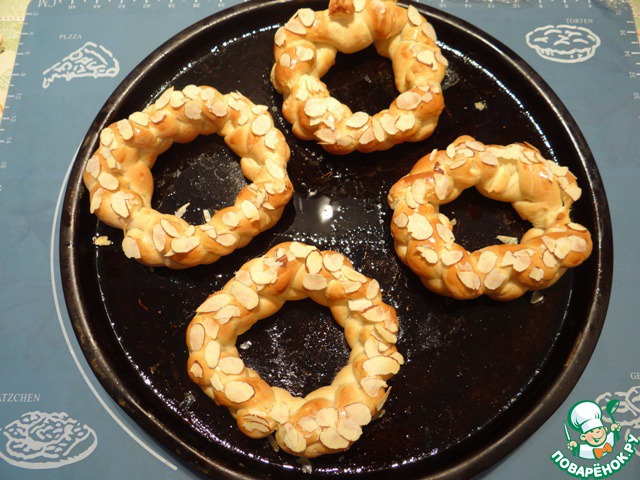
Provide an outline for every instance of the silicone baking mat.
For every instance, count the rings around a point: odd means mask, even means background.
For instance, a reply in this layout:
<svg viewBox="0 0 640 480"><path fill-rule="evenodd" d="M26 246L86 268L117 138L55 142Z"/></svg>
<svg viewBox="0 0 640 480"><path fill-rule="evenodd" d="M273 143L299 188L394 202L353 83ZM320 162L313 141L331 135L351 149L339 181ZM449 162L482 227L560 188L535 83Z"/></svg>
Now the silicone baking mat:
<svg viewBox="0 0 640 480"><path fill-rule="evenodd" d="M138 427L103 390L86 363L72 331L62 296L57 252L61 194L65 190L67 173L89 125L116 86L144 57L177 32L203 18L235 4L231 2L117 1L41 1L30 3L17 43L16 62L9 77L0 135L0 295L2 329L0 357L0 426L3 436L0 446L0 478L85 478L92 474L104 478L198 478L196 474ZM638 234L636 206L640 199L635 185L640 177L638 138L640 56L632 11L626 2L545 1L537 2L424 2L473 23L510 47L542 75L573 115L593 151L607 191L614 230L615 257L613 289L605 327L593 357L579 383L556 413L517 450L480 477L489 478L563 478L586 474L628 479L640 476L640 464L632 439L640 435L640 367L636 354L639 337L634 290L640 285L636 241ZM603 406L603 424L611 430L613 416L623 434L611 453L597 461L572 457L566 448L565 421L574 404L589 400ZM586 29L599 40L592 56L563 63L549 58L527 43L527 34L549 25ZM82 440L76 455L43 450L31 460L23 458L7 447L9 438L24 430L26 425L45 425L52 438L60 427L72 428ZM16 45L11 35L5 35L5 53ZM604 408L610 400L619 400L616 412ZM79 59L84 68L70 69L66 65ZM579 433L569 427L568 436L579 441Z"/></svg>

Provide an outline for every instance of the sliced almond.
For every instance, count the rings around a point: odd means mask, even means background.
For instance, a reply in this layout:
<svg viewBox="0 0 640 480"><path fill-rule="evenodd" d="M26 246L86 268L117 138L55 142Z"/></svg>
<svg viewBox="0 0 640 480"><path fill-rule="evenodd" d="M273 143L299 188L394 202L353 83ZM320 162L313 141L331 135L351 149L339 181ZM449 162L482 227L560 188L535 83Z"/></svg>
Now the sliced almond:
<svg viewBox="0 0 640 480"><path fill-rule="evenodd" d="M191 366L189 370L193 377L198 378L202 378L204 372L202 367L198 362L194 362Z"/></svg>
<svg viewBox="0 0 640 480"><path fill-rule="evenodd" d="M416 92L412 91L408 91L399 95L396 100L396 104L399 109L406 110L413 110L420 104L421 100L421 95Z"/></svg>
<svg viewBox="0 0 640 480"><path fill-rule="evenodd" d="M160 220L160 224L164 231L169 235L175 238L180 236L179 232L167 219L163 218Z"/></svg>
<svg viewBox="0 0 640 480"><path fill-rule="evenodd" d="M457 275L461 282L468 288L474 291L480 289L481 283L479 276L474 272L462 271L458 271Z"/></svg>
<svg viewBox="0 0 640 480"><path fill-rule="evenodd" d="M502 286L508 278L506 274L497 269L494 269L489 272L484 279L483 284L487 289L491 290L495 290Z"/></svg>
<svg viewBox="0 0 640 480"><path fill-rule="evenodd" d="M200 241L199 237L195 237L180 237L176 238L171 241L171 249L176 253L187 253L194 249L200 245Z"/></svg>
<svg viewBox="0 0 640 480"><path fill-rule="evenodd" d="M320 442L326 447L333 450L339 450L346 449L349 445L349 441L343 437L339 434L336 428L331 427L325 429L320 433L319 438Z"/></svg>
<svg viewBox="0 0 640 480"><path fill-rule="evenodd" d="M321 290L327 287L328 284L326 279L323 275L319 274L308 274L303 277L302 285L306 290L315 291Z"/></svg>
<svg viewBox="0 0 640 480"><path fill-rule="evenodd" d="M304 430L310 433L314 432L316 430L320 427L317 421L313 417L309 416L302 416L296 423Z"/></svg>
<svg viewBox="0 0 640 480"><path fill-rule="evenodd" d="M275 402L270 412L271 417L277 422L282 424L286 422L289 417L290 413L289 407L286 403L282 402Z"/></svg>
<svg viewBox="0 0 640 480"><path fill-rule="evenodd" d="M221 349L220 344L216 341L209 341L205 347L204 357L208 367L212 369L217 367L220 359Z"/></svg>
<svg viewBox="0 0 640 480"><path fill-rule="evenodd" d="M490 272L495 266L497 262L498 257L493 251L487 250L482 252L478 259L477 265L479 272L486 274Z"/></svg>
<svg viewBox="0 0 640 480"><path fill-rule="evenodd" d="M140 248L136 240L133 237L125 236L122 242L122 246L124 254L128 258L141 259L141 253Z"/></svg>
<svg viewBox="0 0 640 480"><path fill-rule="evenodd" d="M421 215L414 213L408 217L408 223L407 228L413 238L417 240L425 240L431 237L433 233L433 228L430 222L426 218Z"/></svg>
<svg viewBox="0 0 640 480"><path fill-rule="evenodd" d="M252 310L258 306L260 299L258 294L251 288L237 281L236 281L231 284L230 292L242 306L248 310Z"/></svg>
<svg viewBox="0 0 640 480"><path fill-rule="evenodd" d="M225 324L229 322L232 318L239 317L241 313L239 307L232 304L221 307L215 314L214 317L220 324Z"/></svg>
<svg viewBox="0 0 640 480"><path fill-rule="evenodd" d="M191 351L198 351L203 347L205 338L205 329L203 325L199 323L194 323L189 330L189 347Z"/></svg>
<svg viewBox="0 0 640 480"><path fill-rule="evenodd" d="M363 368L367 374L367 375L372 377L378 375L382 376L391 375L398 373L400 366L396 360L390 357L384 356L377 356L366 360L363 364Z"/></svg>
<svg viewBox="0 0 640 480"><path fill-rule="evenodd" d="M319 250L312 250L307 257L305 261L306 271L312 274L317 274L321 272L323 264L323 259L322 255Z"/></svg>
<svg viewBox="0 0 640 480"><path fill-rule="evenodd" d="M232 233L228 232L229 233L224 233L220 234L215 237L215 241L220 244L227 247L230 247L235 244L237 240L236 236Z"/></svg>
<svg viewBox="0 0 640 480"><path fill-rule="evenodd" d="M348 405L344 407L346 413L348 418L354 421L361 426L367 425L372 420L370 409L365 404L360 402L356 402Z"/></svg>
<svg viewBox="0 0 640 480"><path fill-rule="evenodd" d="M369 397L374 398L378 396L381 389L385 388L387 385L385 381L381 379L374 377L365 377L359 382L364 391Z"/></svg>
<svg viewBox="0 0 640 480"><path fill-rule="evenodd" d="M292 424L288 423L283 425L283 429L284 433L282 438L283 442L287 448L294 452L302 452L306 447L306 441L303 435L292 425Z"/></svg>
<svg viewBox="0 0 640 480"><path fill-rule="evenodd" d="M337 422L339 413L337 409L333 407L327 407L321 409L317 411L315 415L315 419L319 426L324 427L335 427Z"/></svg>
<svg viewBox="0 0 640 480"><path fill-rule="evenodd" d="M225 385L224 392L226 396L231 402L236 403L243 403L249 400L254 396L255 392L254 388L249 384L243 381L231 381Z"/></svg>
<svg viewBox="0 0 640 480"><path fill-rule="evenodd" d="M215 312L219 310L226 305L228 305L232 300L232 296L226 293L217 293L208 297L196 310L196 312L201 313L206 313Z"/></svg>
<svg viewBox="0 0 640 480"><path fill-rule="evenodd" d="M239 375L243 371L245 366L243 362L240 358L233 356L219 358L218 366L222 372L228 375Z"/></svg>

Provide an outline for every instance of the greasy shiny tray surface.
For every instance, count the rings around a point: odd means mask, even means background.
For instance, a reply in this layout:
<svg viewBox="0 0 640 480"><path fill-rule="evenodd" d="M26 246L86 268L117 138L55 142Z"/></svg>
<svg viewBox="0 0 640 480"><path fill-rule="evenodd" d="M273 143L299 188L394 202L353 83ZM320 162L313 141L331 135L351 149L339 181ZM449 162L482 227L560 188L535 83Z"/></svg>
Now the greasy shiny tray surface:
<svg viewBox="0 0 640 480"><path fill-rule="evenodd" d="M392 391L383 416L365 428L363 436L348 452L312 460L313 474L323 476L354 474L387 478L391 470L402 477L467 477L496 462L530 435L563 401L586 365L604 321L611 279L611 236L606 199L595 163L577 127L553 93L532 70L504 46L460 20L416 4L433 24L450 65L444 86L446 107L434 136L421 143L400 145L386 152L333 157L313 143L296 140L280 113L282 99L269 83L273 34L301 6L300 2L265 2L245 4L199 22L164 44L131 73L111 97L90 128L69 181L61 230L61 263L67 306L82 348L103 385L136 421L187 463L209 476L236 478L297 478L302 468L293 456L275 452L266 440L250 440L239 431L226 409L217 407L187 378L185 330L197 306L212 292L221 288L241 265L281 241L295 239L346 254L360 271L381 281L384 299L398 310L401 329L398 346L407 361L392 382ZM119 245L123 234L98 222L88 211L89 201L81 179L82 166L96 148L100 129L153 101L168 85L183 88L189 84L209 84L226 93L237 89L257 103L267 104L293 150L288 170L296 192L281 221L246 247L212 265L180 271L147 268L125 258ZM532 306L529 295L507 304L483 298L461 302L430 294L394 254L389 228L391 212L386 202L387 191L419 158L435 148L444 148L460 134L469 134L486 143L530 142L546 156L570 167L584 191L572 217L592 230L595 252L587 262L544 293L544 301ZM349 356L345 340L326 308L304 301L287 304L278 314L256 325L238 341L244 361L270 383L303 395L330 381ZM189 201L186 220L201 224L203 208L211 210L230 204L245 183L236 159L218 136L174 146L156 163L154 207L170 214ZM396 94L390 63L370 49L355 55L342 55L324 79L334 94L353 108L373 113L389 105ZM528 227L508 206L490 201L469 190L442 211L457 220L455 235L469 250L496 242L495 234L520 236ZM109 247L94 247L92 238L104 234L115 242ZM313 9L326 9L326 2L305 2Z"/></svg>

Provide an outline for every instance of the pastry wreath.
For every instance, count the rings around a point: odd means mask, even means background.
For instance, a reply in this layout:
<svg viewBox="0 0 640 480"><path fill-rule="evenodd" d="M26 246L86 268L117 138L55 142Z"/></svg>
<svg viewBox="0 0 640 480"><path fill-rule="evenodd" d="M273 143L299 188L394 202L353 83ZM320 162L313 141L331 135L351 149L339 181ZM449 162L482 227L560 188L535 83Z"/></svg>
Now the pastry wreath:
<svg viewBox="0 0 640 480"><path fill-rule="evenodd" d="M576 267L588 258L592 249L592 241L588 229L570 220L570 206L582 195L574 176L568 169L542 157L538 150L527 144L514 144L506 146L485 145L468 136L460 136L446 150L434 151L418 161L409 174L398 181L390 190L387 201L394 210L391 229L397 254L420 278L423 284L434 292L459 299L470 299L485 294L497 300L512 300L531 290L541 290L554 284L568 268ZM450 220L439 212L439 206L456 199L463 190L473 186L487 198L511 203L518 214L533 225L517 244L492 245L471 253L455 242Z"/></svg>
<svg viewBox="0 0 640 480"><path fill-rule="evenodd" d="M339 253L321 250L295 241L274 246L266 254L243 265L232 280L221 290L209 296L197 311L187 330L186 339L189 350L188 374L216 404L228 407L242 432L253 438L263 438L275 431L275 441L286 451L297 456L310 457L347 450L360 436L363 428L380 411L390 392L386 382L399 371L403 358L396 348L398 321L394 308L383 303L378 282L355 271L348 259ZM287 300L298 300L309 297L321 305L328 306L338 324L344 328L346 341L351 349L349 364L342 368L330 385L318 389L303 398L293 396L286 390L268 385L256 372L245 365L239 356L236 344L237 337L251 328L254 323L277 312Z"/></svg>
<svg viewBox="0 0 640 480"><path fill-rule="evenodd" d="M283 114L292 125L294 134L304 140L317 140L327 151L337 154L345 154L358 150L362 152L385 150L405 141L419 142L432 134L444 105L441 84L447 64L436 42L436 34L431 24L412 6L407 9L396 5L396 0L331 0L327 11L314 11L308 8L300 9L275 35L275 62L271 74L271 80L277 91L284 95ZM331 96L327 87L320 79L333 65L337 52L354 53L373 44L380 55L391 59L397 88L401 93L388 108L371 116L364 112L354 112Z"/></svg>
<svg viewBox="0 0 640 480"><path fill-rule="evenodd" d="M266 106L256 105L239 93L222 94L212 87L190 85L182 90L167 89L155 103L105 128L100 135L100 146L86 164L83 179L90 193L90 211L110 226L122 228L124 232L122 246L125 254L146 265L182 268L211 263L245 245L257 234L273 226L279 219L294 190L285 169L291 152L282 133L276 129ZM162 214L151 207L153 188L152 168L158 156L169 148L173 142L186 143L201 134L208 135L213 133L222 136L227 144L241 159L242 172L251 183L241 190L233 205L219 210L203 225L190 225L178 215Z"/></svg>

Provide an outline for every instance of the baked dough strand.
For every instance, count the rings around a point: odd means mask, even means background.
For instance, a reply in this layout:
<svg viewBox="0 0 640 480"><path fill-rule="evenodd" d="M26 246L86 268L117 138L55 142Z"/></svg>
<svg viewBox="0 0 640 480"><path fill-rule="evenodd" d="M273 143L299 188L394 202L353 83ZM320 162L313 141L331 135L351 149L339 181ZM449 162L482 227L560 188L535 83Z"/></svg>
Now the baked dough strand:
<svg viewBox="0 0 640 480"><path fill-rule="evenodd" d="M122 245L125 255L149 266L165 266L177 269L211 263L245 245L257 234L275 225L292 195L293 189L286 170L290 150L282 133L276 129L266 106L256 105L239 93L222 94L212 87L190 85L182 90L167 89L153 104L105 128L100 135L100 146L86 164L83 176L84 182L90 193L90 210L108 225L124 230ZM252 182L241 190L233 205L217 211L202 225L190 225L178 215L160 213L151 207L153 188L152 168L158 156L169 148L174 142L183 143L189 142L199 135L214 134L222 136L231 150L241 158L240 164L244 176Z"/></svg>
<svg viewBox="0 0 640 480"><path fill-rule="evenodd" d="M354 270L349 260L340 253L325 251L297 242L277 244L264 255L247 262L224 287L207 298L188 327L186 337L189 350L188 374L216 404L228 407L242 432L253 438L263 438L275 432L275 440L282 449L297 456L312 457L346 450L361 436L362 430L380 411L390 392L387 382L405 361L396 348L398 321L394 308L383 302L378 282L367 277ZM247 367L239 356L236 344L237 337L251 328L254 323L277 312L286 301L308 298L328 307L343 331L351 351L348 365L342 368L330 385L318 389L303 398L293 396L286 390L268 385L255 371Z"/></svg>
<svg viewBox="0 0 640 480"><path fill-rule="evenodd" d="M484 294L498 300L512 300L531 290L539 290L550 287L570 268L578 266L588 258L592 250L591 235L585 227L570 220L570 207L581 195L575 176L565 167L546 159L531 145L518 143L506 146L485 145L468 136L460 136L445 150L435 151L419 160L408 175L399 180L390 190L387 201L394 210L391 226L396 251L400 259L418 275L425 286L434 292L459 299L471 299ZM465 188L474 187L483 195L498 201L509 202L523 219L531 222L533 227L525 233L519 243L494 245L470 253L456 242L451 221L439 211L439 206L455 200Z"/></svg>
<svg viewBox="0 0 640 480"><path fill-rule="evenodd" d="M293 126L293 133L303 140L317 140L329 153L346 154L354 151L369 152L389 149L394 145L407 141L418 142L430 136L435 128L444 103L441 87L447 63L436 42L436 34L431 24L411 5L408 9L396 5L396 0L331 0L327 11L314 11L308 8L300 9L275 35L275 62L271 74L271 82L284 97L283 115ZM373 115L362 112L352 113L349 107L332 97L327 87L320 79L334 64L337 52L348 54L365 49L372 44L381 56L391 59L396 86L400 94L388 108Z"/></svg>

